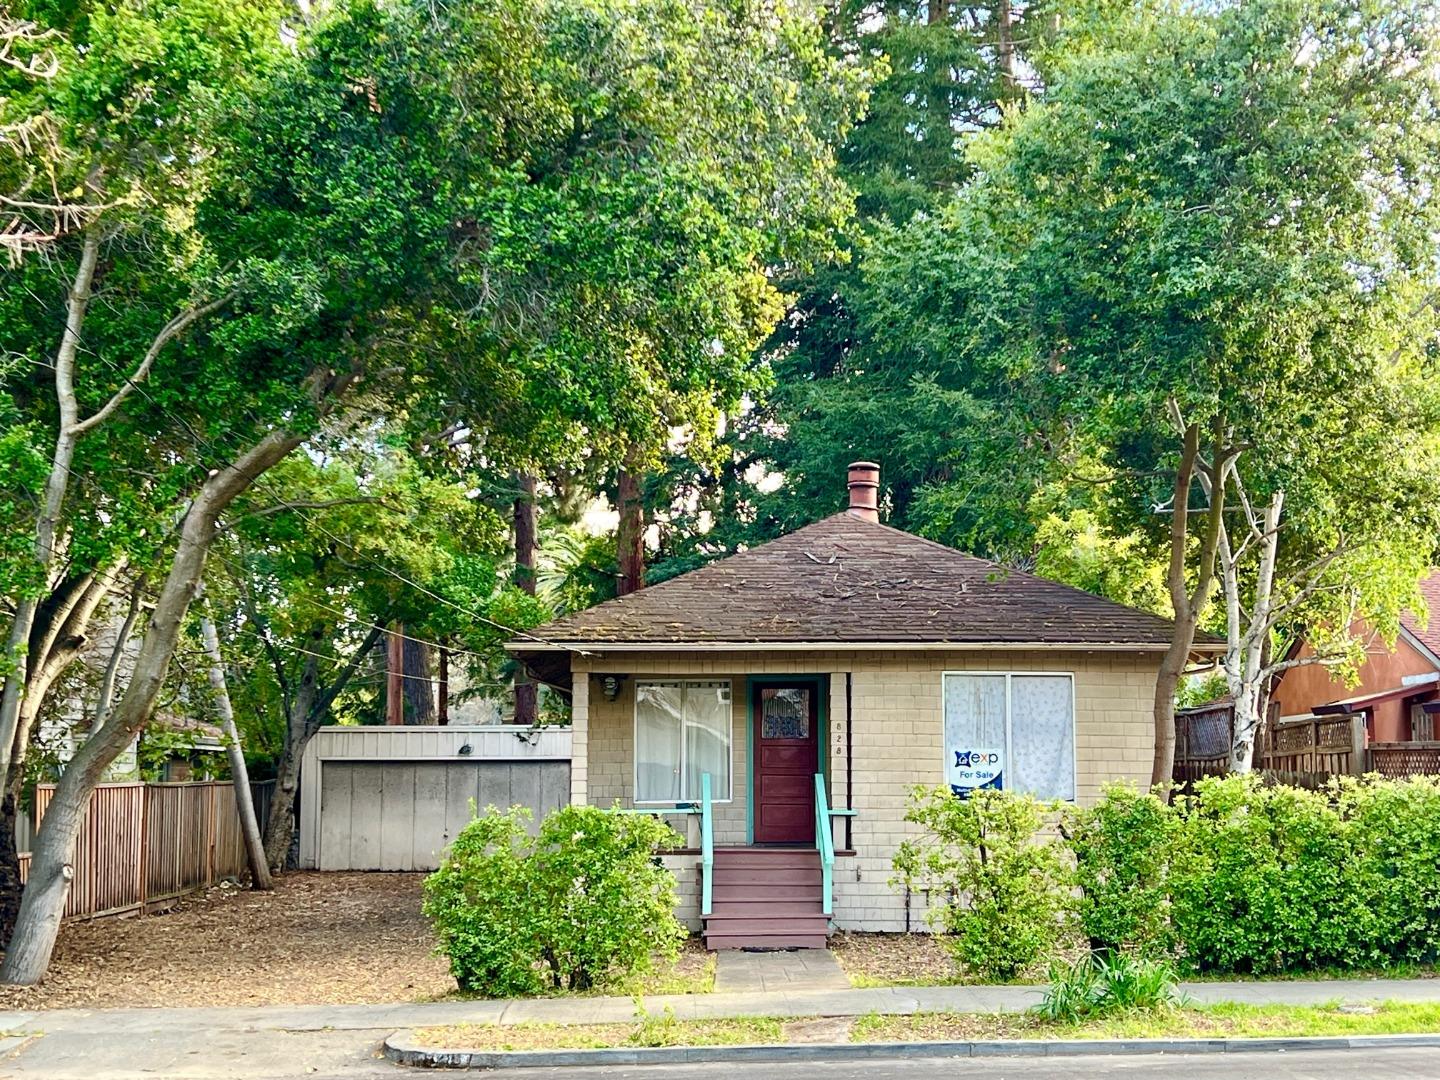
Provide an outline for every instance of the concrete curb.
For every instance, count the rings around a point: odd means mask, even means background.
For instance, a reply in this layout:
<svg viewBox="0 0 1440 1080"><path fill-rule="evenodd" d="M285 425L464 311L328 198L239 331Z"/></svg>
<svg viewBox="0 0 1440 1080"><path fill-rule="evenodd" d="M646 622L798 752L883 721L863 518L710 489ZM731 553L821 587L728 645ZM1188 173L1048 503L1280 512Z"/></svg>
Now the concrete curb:
<svg viewBox="0 0 1440 1080"><path fill-rule="evenodd" d="M1440 1047L1440 1034L1277 1038L1229 1038L1094 1040L1036 1040L719 1046L699 1047L621 1048L524 1051L486 1051L426 1046L416 1042L413 1031L396 1032L383 1042L383 1056L398 1064L428 1068L485 1069L537 1067L562 1068L593 1066L895 1059L950 1057L1062 1057L1086 1055L1173 1055Z"/></svg>

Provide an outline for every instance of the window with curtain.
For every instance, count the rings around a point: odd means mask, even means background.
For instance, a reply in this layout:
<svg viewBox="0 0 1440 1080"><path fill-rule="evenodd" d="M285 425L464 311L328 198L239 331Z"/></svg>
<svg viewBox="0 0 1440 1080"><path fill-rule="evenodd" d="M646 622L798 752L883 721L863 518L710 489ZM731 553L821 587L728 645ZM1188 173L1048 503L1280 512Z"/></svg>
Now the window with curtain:
<svg viewBox="0 0 1440 1080"><path fill-rule="evenodd" d="M729 681L645 681L636 683L635 752L635 802L640 803L671 803L699 801L703 774L710 773L713 799L727 802L731 797L731 689Z"/></svg>
<svg viewBox="0 0 1440 1080"><path fill-rule="evenodd" d="M1072 676L1016 673L974 674L944 674L944 729L947 779L957 795L985 786L1029 793L1044 799L1075 799L1073 684Z"/></svg>

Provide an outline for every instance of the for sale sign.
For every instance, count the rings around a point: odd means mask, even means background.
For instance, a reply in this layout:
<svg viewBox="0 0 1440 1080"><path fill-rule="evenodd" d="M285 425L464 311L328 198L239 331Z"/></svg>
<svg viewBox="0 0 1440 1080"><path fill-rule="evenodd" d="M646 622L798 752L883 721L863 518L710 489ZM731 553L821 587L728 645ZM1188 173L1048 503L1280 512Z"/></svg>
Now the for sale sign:
<svg viewBox="0 0 1440 1080"><path fill-rule="evenodd" d="M949 749L948 776L952 792L962 796L978 788L1003 789L1004 748L983 748L961 747Z"/></svg>

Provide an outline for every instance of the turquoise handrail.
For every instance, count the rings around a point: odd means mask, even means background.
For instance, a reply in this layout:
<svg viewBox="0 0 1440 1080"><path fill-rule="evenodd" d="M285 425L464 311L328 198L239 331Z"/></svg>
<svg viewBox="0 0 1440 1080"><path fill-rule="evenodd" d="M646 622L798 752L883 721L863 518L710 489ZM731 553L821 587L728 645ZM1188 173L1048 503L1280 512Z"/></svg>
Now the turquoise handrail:
<svg viewBox="0 0 1440 1080"><path fill-rule="evenodd" d="M815 780L816 845L819 852L822 872L822 910L825 915L831 915L833 911L833 868L835 856L833 838L830 824L831 820L823 774L816 773Z"/></svg>
<svg viewBox="0 0 1440 1080"><path fill-rule="evenodd" d="M701 904L701 912L704 917L712 914L712 897L714 850L711 774L703 773L701 780L701 855L702 859Z"/></svg>

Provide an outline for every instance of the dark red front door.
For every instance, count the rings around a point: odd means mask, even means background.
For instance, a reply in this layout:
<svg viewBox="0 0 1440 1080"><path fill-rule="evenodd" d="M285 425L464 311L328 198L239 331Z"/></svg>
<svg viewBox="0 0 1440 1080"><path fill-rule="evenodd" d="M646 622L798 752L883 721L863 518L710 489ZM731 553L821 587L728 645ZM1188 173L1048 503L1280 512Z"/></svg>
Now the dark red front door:
<svg viewBox="0 0 1440 1080"><path fill-rule="evenodd" d="M754 728L754 841L758 844L813 844L815 839L814 777L818 770L819 719L816 683L797 683L790 685L755 686L752 704Z"/></svg>

